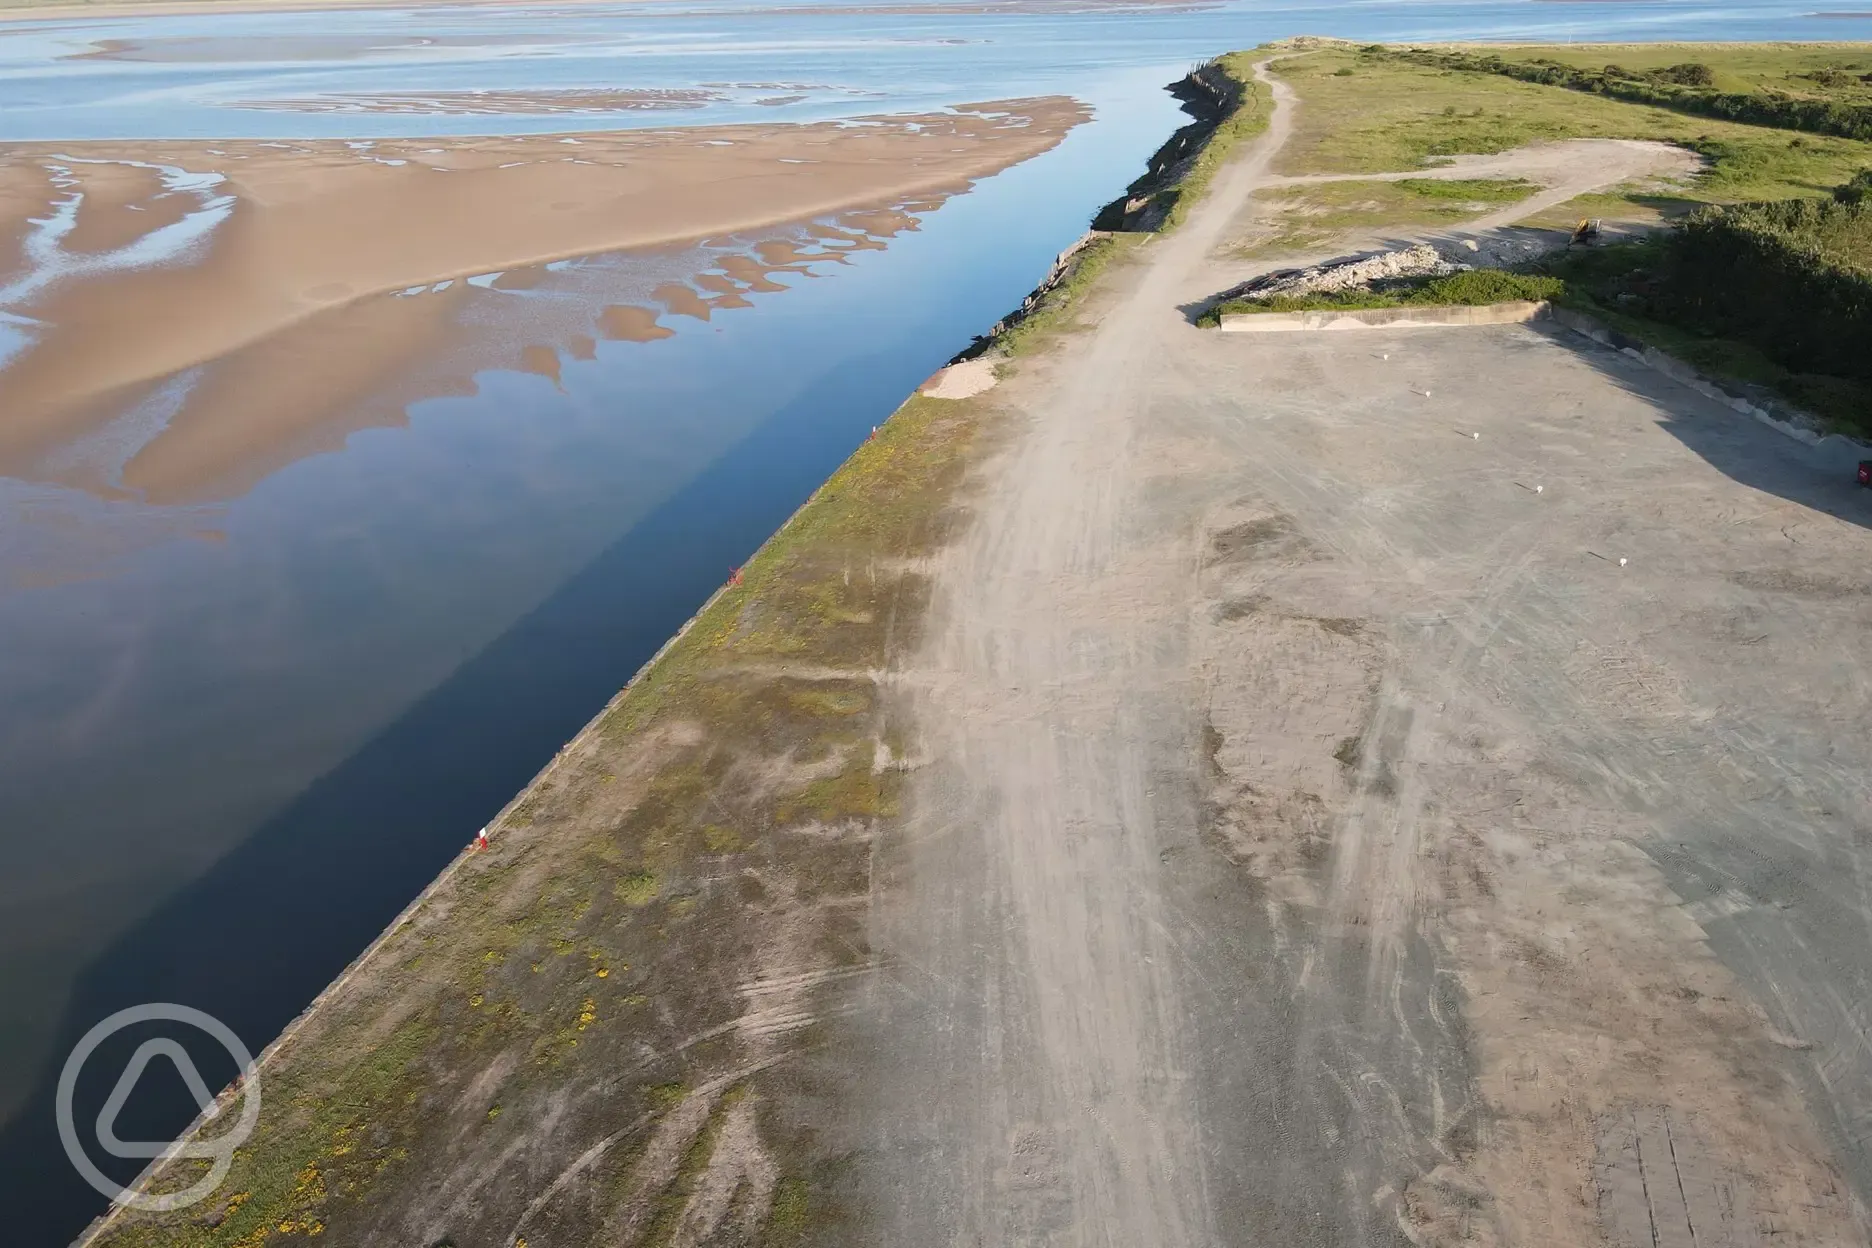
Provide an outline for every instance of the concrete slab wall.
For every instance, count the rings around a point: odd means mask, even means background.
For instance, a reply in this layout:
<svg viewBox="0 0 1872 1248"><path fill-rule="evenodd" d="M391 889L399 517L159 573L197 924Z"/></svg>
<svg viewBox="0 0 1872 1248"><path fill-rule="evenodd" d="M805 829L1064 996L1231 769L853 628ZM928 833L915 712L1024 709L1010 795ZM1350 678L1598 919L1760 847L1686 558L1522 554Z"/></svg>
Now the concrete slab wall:
<svg viewBox="0 0 1872 1248"><path fill-rule="evenodd" d="M1283 332L1452 327L1521 323L1544 317L1550 312L1546 301L1516 301L1476 306L1414 306L1369 309L1319 310L1282 313L1247 313L1222 315L1219 327L1222 332Z"/></svg>

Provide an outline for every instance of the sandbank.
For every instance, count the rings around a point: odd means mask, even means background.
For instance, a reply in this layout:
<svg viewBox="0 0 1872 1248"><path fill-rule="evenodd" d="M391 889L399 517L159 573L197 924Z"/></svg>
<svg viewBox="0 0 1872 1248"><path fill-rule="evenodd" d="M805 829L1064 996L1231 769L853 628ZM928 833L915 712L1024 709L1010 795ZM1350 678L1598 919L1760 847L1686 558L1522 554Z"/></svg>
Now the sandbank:
<svg viewBox="0 0 1872 1248"><path fill-rule="evenodd" d="M311 11L346 9L406 9L413 6L388 0L105 0L45 0L15 5L0 0L0 22L151 16L180 16L230 12ZM934 0L927 4L892 3L843 8L822 5L697 11L692 9L685 15L712 16L728 13L737 16L891 14L1065 12L1137 9L1182 10L1216 7L1214 0ZM492 0L415 0L415 4L455 7L492 6ZM549 7L557 8L587 0L560 0ZM526 6L500 5L505 10Z"/></svg>
<svg viewBox="0 0 1872 1248"><path fill-rule="evenodd" d="M642 341L668 335L659 315L707 318L712 306L744 306L743 290L781 289L771 277L807 259L875 247L949 193L1050 148L1088 112L1067 98L975 103L950 113L863 118L848 122L449 140L104 142L0 146L0 307L26 323L31 341L0 373L8 401L0 425L0 473L169 502L229 496L285 457L328 446L347 429L397 418L410 396L389 383L404 356L439 349L476 283L513 291L555 279L539 266L573 257L736 236L788 221L804 227L748 242L710 264L732 288L667 282L650 293L656 307L601 312L563 332ZM127 412L172 407L152 439L112 473L74 456L71 449ZM371 395L392 396L392 411L366 410ZM505 363L543 371L538 352Z"/></svg>

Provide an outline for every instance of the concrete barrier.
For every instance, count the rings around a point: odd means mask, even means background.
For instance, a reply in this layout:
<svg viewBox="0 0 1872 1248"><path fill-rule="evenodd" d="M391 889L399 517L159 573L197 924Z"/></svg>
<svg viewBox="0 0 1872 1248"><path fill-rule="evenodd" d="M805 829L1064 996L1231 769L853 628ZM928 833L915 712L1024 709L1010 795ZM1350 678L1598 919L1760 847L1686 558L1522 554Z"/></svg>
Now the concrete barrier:
<svg viewBox="0 0 1872 1248"><path fill-rule="evenodd" d="M1850 472L1860 460L1872 455L1872 445L1825 431L1822 419L1767 392L1764 388L1710 376L1686 362L1626 335L1588 314L1556 307L1551 314L1556 324L1622 354L1739 413L1751 417L1809 448L1807 459L1817 467L1836 472Z"/></svg>
<svg viewBox="0 0 1872 1248"><path fill-rule="evenodd" d="M1513 301L1486 305L1406 306L1388 308L1225 314L1220 319L1219 329L1224 332L1284 332L1453 327L1523 323L1547 316L1550 308L1546 301Z"/></svg>

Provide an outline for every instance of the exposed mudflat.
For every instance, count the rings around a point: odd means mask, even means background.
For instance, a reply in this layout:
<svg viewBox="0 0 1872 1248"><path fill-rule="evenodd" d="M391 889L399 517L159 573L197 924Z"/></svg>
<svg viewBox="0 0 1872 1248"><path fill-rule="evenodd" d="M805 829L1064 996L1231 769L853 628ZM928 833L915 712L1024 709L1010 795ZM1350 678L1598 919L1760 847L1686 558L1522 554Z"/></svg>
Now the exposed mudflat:
<svg viewBox="0 0 1872 1248"><path fill-rule="evenodd" d="M11 315L21 343L0 365L8 401L0 422L0 469L10 475L168 503L238 495L258 477L359 427L399 419L410 400L474 387L467 375L415 376L467 336L456 329L480 286L563 283L543 267L571 257L727 236L848 213L867 235L996 172L1050 149L1089 113L1073 100L1054 98L969 105L949 112L826 123L454 139L37 143L0 146L0 314ZM707 318L712 307L730 307L766 278L731 272L702 294L675 280L652 292L660 308L620 304L618 331L589 313L572 332L645 339L661 314ZM155 430L119 472L100 469L85 449L116 421ZM520 363L551 376L557 343ZM768 244L761 262L784 266L795 257Z"/></svg>
<svg viewBox="0 0 1872 1248"><path fill-rule="evenodd" d="M845 1162L848 1242L902 1245L1863 1244L1872 1071L1864 1014L1872 968L1872 734L1866 641L1872 622L1872 497L1783 437L1579 337L1522 327L1243 339L1190 328L1177 305L1216 287L1207 256L1285 135L1287 109L1258 150L1231 166L1186 229L1143 248L1093 327L997 389L1016 431L974 491L968 534L934 561L931 623L896 684L916 730L903 825L878 842L870 924L878 976L841 987L834 1051L857 1059L852 1096L823 1145Z"/></svg>

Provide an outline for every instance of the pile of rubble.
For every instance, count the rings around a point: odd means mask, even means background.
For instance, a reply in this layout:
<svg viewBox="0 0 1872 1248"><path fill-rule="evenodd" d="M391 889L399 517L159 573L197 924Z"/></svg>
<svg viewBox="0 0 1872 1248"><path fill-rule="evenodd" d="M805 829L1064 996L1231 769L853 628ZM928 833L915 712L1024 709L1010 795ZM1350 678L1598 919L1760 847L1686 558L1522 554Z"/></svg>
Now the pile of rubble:
<svg viewBox="0 0 1872 1248"><path fill-rule="evenodd" d="M1285 296L1301 296L1368 287L1388 280L1408 278L1439 277L1470 269L1473 265L1447 260L1430 244L1420 244L1404 250L1381 253L1361 259L1335 261L1303 269L1283 270L1261 276L1224 293L1220 298L1265 300Z"/></svg>

